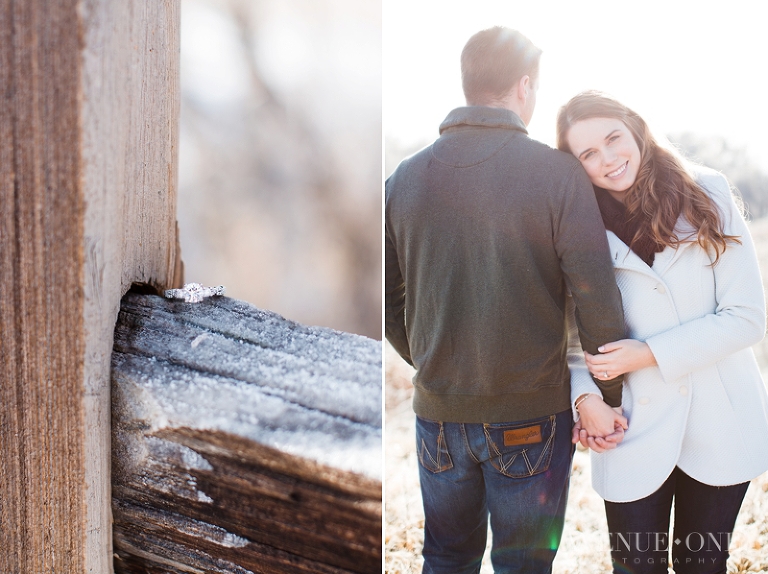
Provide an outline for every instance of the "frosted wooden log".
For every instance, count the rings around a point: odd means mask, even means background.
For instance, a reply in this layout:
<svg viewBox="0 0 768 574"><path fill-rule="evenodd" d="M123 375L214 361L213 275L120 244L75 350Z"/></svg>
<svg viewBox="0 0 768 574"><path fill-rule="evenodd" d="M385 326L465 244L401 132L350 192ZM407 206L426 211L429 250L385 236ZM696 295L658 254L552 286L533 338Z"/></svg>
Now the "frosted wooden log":
<svg viewBox="0 0 768 574"><path fill-rule="evenodd" d="M106 574L112 571L110 468L110 366L112 335L122 295L137 281L163 289L181 282L175 223L178 113L179 0L6 0L0 3L0 296L0 571L4 574Z"/></svg>
<svg viewBox="0 0 768 574"><path fill-rule="evenodd" d="M130 292L123 300L115 334L113 358L113 494L115 570L119 572L314 573L381 572L382 359L381 342L324 328L303 326L236 300L218 296L193 305Z"/></svg>

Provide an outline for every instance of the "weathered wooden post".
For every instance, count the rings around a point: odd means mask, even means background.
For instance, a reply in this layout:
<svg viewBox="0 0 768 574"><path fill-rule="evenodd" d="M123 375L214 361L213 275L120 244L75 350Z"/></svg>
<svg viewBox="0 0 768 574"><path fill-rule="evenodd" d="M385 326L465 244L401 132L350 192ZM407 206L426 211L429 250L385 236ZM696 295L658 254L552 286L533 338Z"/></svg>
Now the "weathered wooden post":
<svg viewBox="0 0 768 574"><path fill-rule="evenodd" d="M113 361L113 492L115 571L124 574L166 573L271 574L380 574L382 567L382 358L381 341L325 328L304 326L238 300L217 297L198 303L167 301L154 295L129 294L124 298L115 334Z"/></svg>
<svg viewBox="0 0 768 574"><path fill-rule="evenodd" d="M175 213L178 106L179 0L3 0L0 4L0 373L0 569L3 574L104 574L112 571L110 492L110 363L114 327L121 297L135 281L162 289L180 283Z"/></svg>

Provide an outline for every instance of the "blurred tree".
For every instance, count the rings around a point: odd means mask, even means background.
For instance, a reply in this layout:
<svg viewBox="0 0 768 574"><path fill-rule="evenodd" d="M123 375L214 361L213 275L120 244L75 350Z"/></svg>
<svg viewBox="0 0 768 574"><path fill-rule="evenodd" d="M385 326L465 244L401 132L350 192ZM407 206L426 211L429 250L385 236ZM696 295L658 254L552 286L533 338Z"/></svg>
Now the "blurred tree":
<svg viewBox="0 0 768 574"><path fill-rule="evenodd" d="M670 135L668 138L684 157L722 172L736 189L744 202L748 215L753 219L768 215L768 174L755 163L749 156L745 148L732 145L721 136L704 136L690 132Z"/></svg>
<svg viewBox="0 0 768 574"><path fill-rule="evenodd" d="M227 285L227 293L305 324L322 325L381 339L381 2L358 3L353 0L182 0L182 98L179 203L179 220L186 281Z"/></svg>

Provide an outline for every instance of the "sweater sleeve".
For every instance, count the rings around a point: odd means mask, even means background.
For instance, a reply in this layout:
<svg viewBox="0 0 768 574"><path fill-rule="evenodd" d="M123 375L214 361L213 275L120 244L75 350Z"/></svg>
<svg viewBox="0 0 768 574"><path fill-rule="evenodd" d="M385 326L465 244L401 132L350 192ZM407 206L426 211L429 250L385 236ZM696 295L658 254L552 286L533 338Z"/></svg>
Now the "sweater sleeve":
<svg viewBox="0 0 768 574"><path fill-rule="evenodd" d="M645 340L655 357L664 380L669 383L690 372L710 365L734 353L757 343L764 337L766 324L764 291L756 251L747 225L731 194L727 180L719 173L712 172L700 181L720 209L723 219L725 234L738 236L741 243L729 242L716 265L712 267L717 305L713 312Z"/></svg>
<svg viewBox="0 0 768 574"><path fill-rule="evenodd" d="M578 421L579 414L575 407L576 400L583 394L590 393L603 397L602 393L592 378L586 365L579 339L578 332L575 322L575 310L572 298L569 293L566 303L566 321L568 336L568 364L570 373L571 389L571 403L574 421Z"/></svg>
<svg viewBox="0 0 768 574"><path fill-rule="evenodd" d="M405 291L405 286L397 251L388 225L385 219L385 336L392 346L409 365L413 366L406 328Z"/></svg>
<svg viewBox="0 0 768 574"><path fill-rule="evenodd" d="M582 348L592 354L599 354L598 346L625 338L624 318L620 292L617 286L606 235L591 183L580 164L576 163L570 173L560 197L561 202L556 211L556 220L553 226L555 247L558 252L567 287L572 295L575 306L574 318ZM592 379L601 391L606 403L612 407L621 406L623 375L608 381Z"/></svg>

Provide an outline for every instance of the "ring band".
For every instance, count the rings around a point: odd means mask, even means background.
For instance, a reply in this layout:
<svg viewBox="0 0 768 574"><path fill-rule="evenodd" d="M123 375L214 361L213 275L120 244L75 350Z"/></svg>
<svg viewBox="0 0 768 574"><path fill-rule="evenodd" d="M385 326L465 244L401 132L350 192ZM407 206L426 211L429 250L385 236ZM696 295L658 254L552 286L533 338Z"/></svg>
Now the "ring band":
<svg viewBox="0 0 768 574"><path fill-rule="evenodd" d="M608 378L608 373L606 370L604 373L604 378Z"/></svg>
<svg viewBox="0 0 768 574"><path fill-rule="evenodd" d="M189 303L195 303L203 301L206 298L212 296L222 296L225 291L225 287L221 285L211 288L205 287L198 283L190 283L184 285L183 289L170 289L165 291L165 297L169 299L181 299Z"/></svg>

